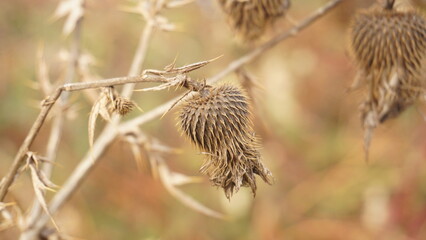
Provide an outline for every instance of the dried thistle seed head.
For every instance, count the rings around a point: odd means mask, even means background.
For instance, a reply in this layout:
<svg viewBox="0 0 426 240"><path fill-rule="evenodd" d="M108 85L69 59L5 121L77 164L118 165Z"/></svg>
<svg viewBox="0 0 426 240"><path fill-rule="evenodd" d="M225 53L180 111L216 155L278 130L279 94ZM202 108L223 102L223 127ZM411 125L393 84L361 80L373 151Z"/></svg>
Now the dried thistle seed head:
<svg viewBox="0 0 426 240"><path fill-rule="evenodd" d="M378 70L395 66L399 66L405 71L412 73L418 69L426 50L426 21L422 16L414 11L403 12L392 10L371 10L366 12L362 12L356 15L355 19L352 26L352 49L356 60L363 69L369 70L373 69Z"/></svg>
<svg viewBox="0 0 426 240"><path fill-rule="evenodd" d="M383 122L388 118L396 116L415 101L422 91L422 71L426 54L426 20L419 14L413 11L400 12L392 9L393 1L387 1L390 3L383 9L379 10L375 9L359 13L355 18L352 29L352 49L356 60L368 86L369 95L363 110L363 120L372 110L376 116L376 123Z"/></svg>
<svg viewBox="0 0 426 240"><path fill-rule="evenodd" d="M273 24L279 17L283 16L290 6L290 0L219 0L220 5L227 16L230 26L243 41L251 42L259 38L269 26Z"/></svg>
<svg viewBox="0 0 426 240"><path fill-rule="evenodd" d="M373 128L391 118L396 117L419 98L424 91L424 71L426 56L426 19L415 11L399 11L394 9L394 1L388 0L382 5L382 9L373 9L358 13L353 22L351 36L351 45L353 54L359 68L359 75L366 84L367 88L367 97L361 108L361 117L365 131L365 143L367 152Z"/></svg>
<svg viewBox="0 0 426 240"><path fill-rule="evenodd" d="M131 100L124 98L120 97L116 97L114 100L113 105L113 110L123 116L132 111L135 106L135 104Z"/></svg>
<svg viewBox="0 0 426 240"><path fill-rule="evenodd" d="M181 128L184 134L190 138L193 143L207 154L206 160L201 168L201 172L208 175L212 184L223 188L227 197L230 198L234 192L237 192L241 186L249 186L255 194L256 188L255 174L261 176L263 180L270 184L272 183L272 176L269 170L262 164L260 154L258 150L258 142L253 132L252 127L247 99L245 95L239 88L227 85L205 89L202 93L195 93L190 99L186 101L180 113L180 118Z"/></svg>

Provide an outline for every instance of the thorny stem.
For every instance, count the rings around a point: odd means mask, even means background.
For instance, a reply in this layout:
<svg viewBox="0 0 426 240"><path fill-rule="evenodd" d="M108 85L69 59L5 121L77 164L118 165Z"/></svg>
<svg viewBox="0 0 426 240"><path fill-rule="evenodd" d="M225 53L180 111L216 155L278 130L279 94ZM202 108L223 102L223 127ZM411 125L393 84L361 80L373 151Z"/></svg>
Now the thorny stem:
<svg viewBox="0 0 426 240"><path fill-rule="evenodd" d="M213 84L227 75L235 71L240 68L244 65L256 59L266 51L286 39L294 36L302 30L309 26L322 16L345 0L332 0L301 21L299 24L297 24L292 28L280 34L274 38L254 49L248 53L230 63L227 68L223 70L216 75L207 80L207 84ZM173 99L140 116L123 123L120 126L120 131L125 132L137 126L142 125L160 116L170 108L177 100L181 98L181 96Z"/></svg>
<svg viewBox="0 0 426 240"><path fill-rule="evenodd" d="M166 0L158 0L152 12L151 18L146 20L147 22L144 30L141 34L138 46L135 54L129 71L128 76L138 75L140 72L147 53L148 45L149 47L149 40L151 39L153 31L157 27L155 19L160 12L164 6ZM133 92L135 84L129 84L124 86L121 95L126 98L130 98Z"/></svg>
<svg viewBox="0 0 426 240"><path fill-rule="evenodd" d="M50 179L54 164L51 163L55 162L59 144L62 135L65 118L65 106L68 100L69 92L64 92L58 102L59 108L57 113L53 121L50 134L45 157L50 161L50 163L44 163L42 167L42 171L48 179L49 177ZM67 69L67 74L64 80L65 84L73 82L75 77L79 62L80 52L81 34L83 17L77 21L75 29L73 33L73 37L71 45L71 57ZM37 200L34 200L32 209L26 219L26 226L29 230L31 227L38 218L42 211L42 207Z"/></svg>
<svg viewBox="0 0 426 240"><path fill-rule="evenodd" d="M131 67L129 71L128 76L132 76L137 75L140 73L142 67L147 51L149 40L155 27L155 24L153 20L148 20L147 24L143 32L141 33L140 40L139 44L133 59ZM135 84L129 84L124 86L121 95L126 98L130 98L133 92L133 91Z"/></svg>
<svg viewBox="0 0 426 240"><path fill-rule="evenodd" d="M0 202L3 202L9 188L13 182L18 170L22 164L25 159L25 156L34 141L40 130L45 120L53 105L57 100L60 96L63 90L62 86L56 90L53 94L44 101L40 112L37 118L33 124L29 132L15 157L11 167L4 178L4 183L0 187Z"/></svg>
<svg viewBox="0 0 426 240"><path fill-rule="evenodd" d="M24 159L24 156L31 146L52 107L56 102L62 93L65 92L77 91L86 89L106 87L116 85L123 85L128 83L157 82L163 83L169 81L169 78L161 76L141 75L143 76L123 77L87 82L71 83L65 84L57 89L51 96L44 100L41 110L37 118L20 148L13 162L12 166L5 177L4 183L0 187L0 202L3 201L8 189L12 183L15 176Z"/></svg>
<svg viewBox="0 0 426 240"><path fill-rule="evenodd" d="M115 115L110 124L107 124L89 152L86 155L65 183L61 189L52 200L49 211L53 213L67 200L92 169L97 161L117 135L116 129L120 119L119 115ZM68 91L75 91L90 88L94 88L103 87L128 83L134 83L124 86L122 92L122 96L128 98L132 95L135 84L142 81L147 82L165 82L168 80L163 77L157 76L150 76L143 74L140 76L130 77L99 81L96 83L84 83L79 85L71 84L65 85L64 88ZM142 69L142 65L145 59L150 39L155 28L157 27L154 19L163 7L166 0L159 0L157 2L151 19L147 19L147 23L144 30L141 34L138 46L135 54L128 74L129 76L138 75ZM43 221L45 216L43 216L37 223L34 229L35 232L39 232L48 221Z"/></svg>

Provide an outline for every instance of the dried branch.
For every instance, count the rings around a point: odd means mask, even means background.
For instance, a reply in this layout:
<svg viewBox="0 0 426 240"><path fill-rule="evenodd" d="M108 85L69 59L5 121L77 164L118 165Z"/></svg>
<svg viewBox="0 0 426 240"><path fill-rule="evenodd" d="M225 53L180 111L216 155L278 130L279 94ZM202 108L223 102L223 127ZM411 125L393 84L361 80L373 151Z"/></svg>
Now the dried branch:
<svg viewBox="0 0 426 240"><path fill-rule="evenodd" d="M128 75L131 76L139 74L142 68L143 63L146 55L150 39L154 30L157 26L155 20L155 19L162 9L166 0L159 0L147 20L147 22L144 30L141 34L139 43L130 68ZM135 86L134 84L129 84L124 86L122 92L122 97L130 98L132 94L133 90Z"/></svg>
<svg viewBox="0 0 426 240"><path fill-rule="evenodd" d="M13 182L18 170L22 164L25 156L34 141L46 119L48 114L53 106L53 105L57 100L60 96L63 90L62 86L56 90L52 95L43 101L42 107L40 112L37 118L33 124L29 132L15 157L11 167L7 173L4 179L4 184L0 186L0 202L3 201L6 195L9 188Z"/></svg>
<svg viewBox="0 0 426 240"><path fill-rule="evenodd" d="M160 178L162 182L165 187L174 197L178 199L187 206L192 209L208 216L217 218L221 219L225 219L227 217L222 214L211 209L203 205L189 196L185 194L176 187L180 183L176 181L174 174L177 174L171 172L166 164L162 158L157 156L155 161L157 165L159 173ZM185 179L186 182L189 179ZM186 175L185 178L188 178Z"/></svg>
<svg viewBox="0 0 426 240"><path fill-rule="evenodd" d="M156 82L162 83L170 81L174 81L177 76L173 77L167 77L154 75L146 75L131 77L124 77L100 80L99 81L75 83L69 83L57 88L54 93L43 101L41 110L37 118L20 148L9 171L5 177L4 184L0 186L0 201L3 201L10 186L19 168L22 164L24 159L23 158L28 151L46 119L48 114L63 92L79 91L80 90L113 86L126 84L129 83ZM147 72L152 71L158 71L156 70L147 70ZM190 80L189 76L187 79Z"/></svg>
<svg viewBox="0 0 426 240"><path fill-rule="evenodd" d="M68 94L64 93L59 101L59 110L56 115L53 121L49 138L46 151L46 159L51 163L43 163L41 171L47 178L50 178L53 168L55 160L63 130L65 119L65 106L68 100ZM69 83L73 82L76 74L79 59L80 55L81 31L82 27L82 17L77 22L74 30L73 35L71 50L71 58L68 63L67 74L64 83ZM26 219L26 227L30 228L38 218L41 213L42 209L41 205L38 201L34 200L32 208Z"/></svg>
<svg viewBox="0 0 426 240"><path fill-rule="evenodd" d="M289 30L285 31L269 41L259 46L248 53L230 63L227 68L226 68L214 76L207 80L207 83L212 84L216 82L250 62L258 58L269 49L275 46L282 41L290 37L294 36L302 30L309 26L339 4L345 0L332 0L301 21ZM120 131L126 131L136 126L140 126L161 116L170 109L170 107L181 97L177 97L163 104L148 112L135 118L121 124L120 127Z"/></svg>

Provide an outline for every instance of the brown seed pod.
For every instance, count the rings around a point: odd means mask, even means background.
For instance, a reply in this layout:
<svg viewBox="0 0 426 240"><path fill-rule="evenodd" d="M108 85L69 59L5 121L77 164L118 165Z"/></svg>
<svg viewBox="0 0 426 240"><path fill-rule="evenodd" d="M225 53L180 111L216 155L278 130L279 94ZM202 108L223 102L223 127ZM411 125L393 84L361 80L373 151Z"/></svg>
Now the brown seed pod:
<svg viewBox="0 0 426 240"><path fill-rule="evenodd" d="M234 192L237 192L241 186L250 186L254 195L256 191L256 185L255 174L261 176L264 181L270 184L272 183L272 176L269 170L263 166L258 148L258 142L253 132L252 127L247 99L240 89L236 87L227 85L223 86L208 88L199 93L194 94L190 99L186 101L180 113L180 118L181 128L184 134L188 136L195 145L205 152L207 156L206 160L201 168L201 172L208 175L212 184L223 188L227 197L230 198Z"/></svg>
<svg viewBox="0 0 426 240"><path fill-rule="evenodd" d="M361 115L364 126L367 130L366 140L368 143L371 130L386 120L397 116L405 109L416 101L423 92L423 75L426 52L426 19L414 10L401 11L393 8L394 0L387 0L381 9L376 8L360 12L354 18L351 31L351 45L353 56L359 67L358 77L367 85L367 98L361 107Z"/></svg>
<svg viewBox="0 0 426 240"><path fill-rule="evenodd" d="M123 116L132 111L135 106L135 105L131 100L124 98L120 97L116 97L113 103L113 110Z"/></svg>
<svg viewBox="0 0 426 240"><path fill-rule="evenodd" d="M272 24L280 17L282 17L290 6L290 0L219 0L220 5L227 16L230 26L236 33L238 37L247 42L251 42L259 38L265 31Z"/></svg>

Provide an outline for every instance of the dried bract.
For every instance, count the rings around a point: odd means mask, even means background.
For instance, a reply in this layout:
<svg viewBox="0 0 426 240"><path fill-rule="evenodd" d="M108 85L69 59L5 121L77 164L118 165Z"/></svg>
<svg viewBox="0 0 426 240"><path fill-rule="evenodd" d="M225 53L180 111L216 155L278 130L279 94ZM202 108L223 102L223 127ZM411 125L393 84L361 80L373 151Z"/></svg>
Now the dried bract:
<svg viewBox="0 0 426 240"><path fill-rule="evenodd" d="M389 1L382 9L373 9L361 12L356 15L352 25L351 40L352 51L359 68L359 75L361 79L367 86L367 98L361 107L361 114L363 125L366 130L366 142L370 142L371 131L379 124L390 118L396 117L404 110L415 102L423 94L423 72L425 64L426 42L426 20L422 15L412 10L401 11L393 8L393 1Z"/></svg>
<svg viewBox="0 0 426 240"><path fill-rule="evenodd" d="M265 167L261 161L261 156L258 150L258 141L253 131L247 99L240 89L236 87L227 85L222 86L206 88L199 92L194 94L184 105L180 114L180 121L182 130L191 140L195 145L205 152L206 156L206 160L201 168L201 172L208 175L213 185L221 187L224 189L226 197L229 198L243 186L251 187L253 194L256 192L256 185L255 174L261 176L264 181L270 184L272 183L272 175L269 170Z"/></svg>
<svg viewBox="0 0 426 240"><path fill-rule="evenodd" d="M124 98L120 97L116 97L113 103L113 107L114 111L118 113L123 116L130 112L134 109L135 105L131 100Z"/></svg>
<svg viewBox="0 0 426 240"><path fill-rule="evenodd" d="M248 42L251 42L259 38L265 31L271 25L280 17L284 15L290 6L290 0L218 0L227 17L228 21L232 28L241 39Z"/></svg>

